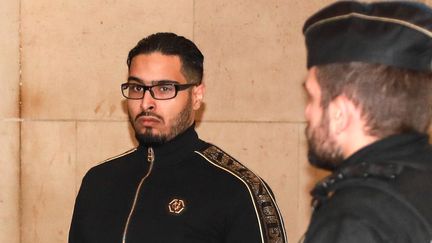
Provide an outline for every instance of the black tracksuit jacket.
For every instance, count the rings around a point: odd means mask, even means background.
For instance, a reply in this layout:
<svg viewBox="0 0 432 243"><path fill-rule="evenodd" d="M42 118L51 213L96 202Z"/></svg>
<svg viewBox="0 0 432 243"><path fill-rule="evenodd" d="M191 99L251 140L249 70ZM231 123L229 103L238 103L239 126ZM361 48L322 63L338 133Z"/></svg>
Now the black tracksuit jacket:
<svg viewBox="0 0 432 243"><path fill-rule="evenodd" d="M193 126L166 144L149 148L144 146L139 147L90 169L83 179L76 201L69 236L69 243L195 243L241 243L286 242L286 235L280 214L270 189L261 179L220 149L199 139Z"/></svg>

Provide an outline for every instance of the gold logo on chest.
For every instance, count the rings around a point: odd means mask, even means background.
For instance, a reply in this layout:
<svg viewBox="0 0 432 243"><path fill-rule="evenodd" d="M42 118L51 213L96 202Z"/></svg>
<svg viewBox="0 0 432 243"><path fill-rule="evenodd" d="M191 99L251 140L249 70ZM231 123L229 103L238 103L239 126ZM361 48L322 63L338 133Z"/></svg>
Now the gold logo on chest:
<svg viewBox="0 0 432 243"><path fill-rule="evenodd" d="M169 212L172 214L178 215L184 211L186 207L184 200L180 199L173 199L168 205Z"/></svg>

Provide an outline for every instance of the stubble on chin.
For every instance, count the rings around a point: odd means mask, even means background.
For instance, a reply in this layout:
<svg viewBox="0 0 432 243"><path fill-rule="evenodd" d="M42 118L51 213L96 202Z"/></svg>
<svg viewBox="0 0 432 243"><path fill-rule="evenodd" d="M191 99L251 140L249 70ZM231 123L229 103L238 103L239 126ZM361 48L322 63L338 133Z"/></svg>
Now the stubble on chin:
<svg viewBox="0 0 432 243"><path fill-rule="evenodd" d="M308 153L309 162L314 166L322 169L333 170L341 164L343 160L342 150L335 140L331 135L329 131L329 122L327 117L323 117L321 124L314 128L308 124L305 130L306 136L307 137Z"/></svg>

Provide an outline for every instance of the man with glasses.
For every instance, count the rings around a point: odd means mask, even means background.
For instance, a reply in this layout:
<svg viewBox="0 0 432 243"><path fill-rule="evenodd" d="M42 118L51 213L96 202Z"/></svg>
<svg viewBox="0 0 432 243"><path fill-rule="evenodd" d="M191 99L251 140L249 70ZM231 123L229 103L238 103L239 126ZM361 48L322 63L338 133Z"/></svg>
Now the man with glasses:
<svg viewBox="0 0 432 243"><path fill-rule="evenodd" d="M305 243L421 243L432 243L432 147L429 142L428 129L432 123L432 9L424 4L412 1L387 1L367 3L352 1L338 1L314 14L306 21L303 30L306 39L308 76L304 85L308 98L305 114L307 122L306 132L309 148L309 160L314 165L331 171L331 175L319 182L312 191L314 212L304 239Z"/></svg>
<svg viewBox="0 0 432 243"><path fill-rule="evenodd" d="M233 243L246 242L251 243L278 242L286 242L286 236L280 213L270 189L263 181L240 163L217 147L199 139L194 127L195 112L200 108L204 93L203 74L203 56L197 47L190 40L172 33L157 33L144 38L129 53L127 61L129 72L127 82L121 85L122 94L127 100L129 117L139 144L137 148L94 167L84 177L76 202L69 237L69 243L123 242L132 243L138 242Z"/></svg>

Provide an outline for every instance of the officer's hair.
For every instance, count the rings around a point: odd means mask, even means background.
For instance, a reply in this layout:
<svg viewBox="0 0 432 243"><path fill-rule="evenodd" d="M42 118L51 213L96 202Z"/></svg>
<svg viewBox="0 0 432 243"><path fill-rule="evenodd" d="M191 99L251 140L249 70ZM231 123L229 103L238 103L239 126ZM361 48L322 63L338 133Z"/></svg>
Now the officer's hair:
<svg viewBox="0 0 432 243"><path fill-rule="evenodd" d="M140 54L150 54L156 52L160 52L161 54L179 56L182 66L181 71L189 83L201 83L203 75L203 67L204 57L201 52L193 42L183 36L179 36L173 33L156 33L144 38L145 39L140 40L134 48L130 50L127 60L127 64L129 69L133 58Z"/></svg>
<svg viewBox="0 0 432 243"><path fill-rule="evenodd" d="M355 105L361 109L362 117L366 123L366 130L368 134L382 138L390 135L411 132L415 132L426 133L431 123L432 111L431 107L432 101L432 73L416 71L392 67L380 64L372 64L356 62L340 63L321 65L317 66L317 79L322 91L322 95L321 106L326 109L331 101L342 94L351 100Z"/></svg>

